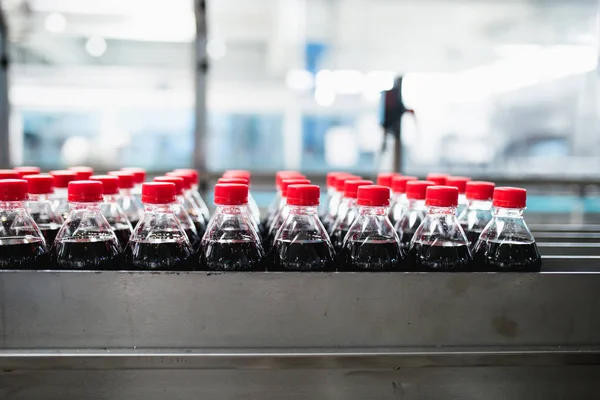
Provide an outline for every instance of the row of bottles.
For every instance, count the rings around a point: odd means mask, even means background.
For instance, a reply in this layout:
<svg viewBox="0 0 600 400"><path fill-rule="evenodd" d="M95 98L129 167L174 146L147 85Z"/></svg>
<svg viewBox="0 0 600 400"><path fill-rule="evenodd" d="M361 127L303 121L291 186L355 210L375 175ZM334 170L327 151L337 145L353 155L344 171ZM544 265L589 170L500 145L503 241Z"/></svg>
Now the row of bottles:
<svg viewBox="0 0 600 400"><path fill-rule="evenodd" d="M197 190L197 174L189 170L177 170L146 184L144 170L115 171L103 176L93 176L91 169L81 167L68 171L53 171L51 175L16 175L26 180L10 179L0 180L0 199L4 233L0 239L0 268L40 268L39 261L52 256L51 267L61 269L94 269L254 271L259 270L286 271L539 271L542 263L534 240L523 219L526 196L525 189L496 187L491 182L472 182L468 178L430 175L426 181L395 174L380 174L376 183L345 173L328 174L326 201L320 205L320 189L298 172L282 171L276 175L277 194L262 224L257 205L249 191L250 175L248 171L227 171L214 188L215 213L208 219L208 210ZM0 179L15 177L0 170Z"/></svg>

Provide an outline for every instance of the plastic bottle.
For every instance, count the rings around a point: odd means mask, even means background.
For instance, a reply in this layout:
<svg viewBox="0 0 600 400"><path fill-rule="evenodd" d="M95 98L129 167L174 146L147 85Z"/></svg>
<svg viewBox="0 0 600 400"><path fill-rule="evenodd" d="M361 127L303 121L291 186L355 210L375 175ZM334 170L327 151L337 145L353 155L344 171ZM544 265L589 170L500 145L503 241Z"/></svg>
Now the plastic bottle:
<svg viewBox="0 0 600 400"><path fill-rule="evenodd" d="M168 271L188 271L197 269L197 260L188 237L179 223L173 211L173 205L177 204L176 193L176 184L169 182L151 182L142 184L142 201L144 205L144 216L135 228L125 251L125 263L128 268L135 270Z"/></svg>
<svg viewBox="0 0 600 400"><path fill-rule="evenodd" d="M197 170L193 169L187 169L176 169L172 172L190 174L193 178L193 182L190 194L197 206L201 209L204 219L207 224L210 219L210 212L208 207L206 203L200 194L199 189L199 174Z"/></svg>
<svg viewBox="0 0 600 400"><path fill-rule="evenodd" d="M458 203L458 188L449 186L429 186L426 190L426 198L427 214L413 236L408 256L414 270L423 272L440 271L454 272L467 271L472 267L472 259L466 236L459 223L455 210Z"/></svg>
<svg viewBox="0 0 600 400"><path fill-rule="evenodd" d="M8 169L0 169L0 180L9 179L20 179L20 175L17 171Z"/></svg>
<svg viewBox="0 0 600 400"><path fill-rule="evenodd" d="M260 222L256 220L255 216L251 212L249 206L245 210L248 216L252 223L252 225L256 232L258 233L259 237L264 238L265 233ZM248 180L243 178L219 178L217 182L219 184L241 184L248 185ZM250 191L249 193L249 200L250 198Z"/></svg>
<svg viewBox="0 0 600 400"><path fill-rule="evenodd" d="M135 227L143 216L143 207L140 201L133 196L132 191L134 187L134 177L133 173L120 171L110 171L107 175L117 176L119 179L119 187L120 189L118 202L124 212L127 216L132 226Z"/></svg>
<svg viewBox="0 0 600 400"><path fill-rule="evenodd" d="M452 186L457 188L459 192L458 205L456 211L458 217L463 213L466 208L468 204L465 193L466 193L466 188L467 182L471 181L471 177L457 176L449 176L446 181L446 186Z"/></svg>
<svg viewBox="0 0 600 400"><path fill-rule="evenodd" d="M390 191L388 187L372 185L373 186L359 186L357 195L358 215L348 232L338 257L338 269L353 271L399 271L404 270L403 254L399 244L399 239L387 215L390 195Z"/></svg>
<svg viewBox="0 0 600 400"><path fill-rule="evenodd" d="M320 188L315 185L300 184L287 186L287 206L290 213L277 233L268 258L270 262L268 267L275 271L335 271L335 252L331 242L318 216L318 207L320 195Z"/></svg>
<svg viewBox="0 0 600 400"><path fill-rule="evenodd" d="M523 212L526 206L526 190L521 188L507 187L499 187L494 189L493 202L493 218L483 230L475 246L474 257L477 267L485 271L508 272L539 272L542 267L542 261L534 238L523 218Z"/></svg>
<svg viewBox="0 0 600 400"><path fill-rule="evenodd" d="M384 186L385 186L391 189L392 181L395 176L399 176L401 175L396 173L390 172L386 172L384 173L379 173L377 176L377 185Z"/></svg>
<svg viewBox="0 0 600 400"><path fill-rule="evenodd" d="M205 218L204 213L200 206L196 202L192 194L193 188L195 182L194 177L192 174L181 172L170 172L165 175L171 177L178 177L183 179L183 191L181 200L183 207L191 219L198 233L200 240L205 231L208 222Z"/></svg>
<svg viewBox="0 0 600 400"><path fill-rule="evenodd" d="M68 196L70 211L55 240L52 254L55 266L59 269L76 270L112 270L120 268L120 256L121 248L117 238L101 210L101 205L103 201L103 186L100 181L73 181L68 183Z"/></svg>
<svg viewBox="0 0 600 400"><path fill-rule="evenodd" d="M267 235L269 230L269 229L273 222L273 220L281 208L285 205L285 201L282 197L281 186L281 182L285 179L305 179L304 175L298 172L294 171L280 171L276 173L276 194L271 203L268 207L266 217L263 223L264 229Z"/></svg>
<svg viewBox="0 0 600 400"><path fill-rule="evenodd" d="M51 198L54 211L58 212L65 221L69 213L69 204L67 198L67 190L69 182L76 180L76 174L74 171L62 170L56 170L48 172L54 179L54 194Z"/></svg>
<svg viewBox="0 0 600 400"><path fill-rule="evenodd" d="M263 261L265 254L259 238L245 210L247 206L248 186L240 184L216 184L214 191L214 202L216 206L215 214L208 226L201 243L200 260L202 269L213 271L251 271L264 270Z"/></svg>
<svg viewBox="0 0 600 400"><path fill-rule="evenodd" d="M92 176L94 172L93 168L86 166L76 166L72 167L69 167L68 170L75 172L77 181L78 180L87 180Z"/></svg>
<svg viewBox="0 0 600 400"><path fill-rule="evenodd" d="M117 176L109 175L91 175L90 180L102 182L103 186L103 201L100 207L103 215L111 227L117 238L122 248L124 249L128 242L133 231L133 228L126 215L118 203L119 195L119 179Z"/></svg>
<svg viewBox="0 0 600 400"><path fill-rule="evenodd" d="M323 222L324 227L325 226L326 230L330 231L332 226L335 222L337 218L338 212L344 196L345 182L349 180L359 180L363 179L359 176L348 174L338 174L333 180L335 185L335 189L329 203L328 212Z"/></svg>
<svg viewBox="0 0 600 400"><path fill-rule="evenodd" d="M51 249L57 234L63 223L62 215L53 209L50 197L53 193L54 178L50 175L46 174L39 174L37 175L26 175L22 178L28 182L28 200L26 204L27 211L38 226L44 238L48 249Z"/></svg>
<svg viewBox="0 0 600 400"><path fill-rule="evenodd" d="M341 250L344 240L348 231L355 219L358 213L357 202L357 198L358 188L361 186L373 185L373 182L368 180L347 180L345 182L344 197L340 205L336 220L332 225L330 232L330 236L335 250L339 252Z"/></svg>
<svg viewBox="0 0 600 400"><path fill-rule="evenodd" d="M268 251L273 243L274 238L277 232L287 217L289 213L289 209L287 206L287 189L289 185L308 184L312 183L306 179L284 179L280 182L282 202L283 204L275 216L272 223L269 228L266 238L263 242L264 248Z"/></svg>
<svg viewBox="0 0 600 400"><path fill-rule="evenodd" d="M449 176L448 174L436 173L429 173L426 178L427 182L428 181L434 182L435 185L446 185L446 181Z"/></svg>
<svg viewBox="0 0 600 400"><path fill-rule="evenodd" d="M146 179L146 170L142 168L134 167L125 167L120 170L124 172L132 173L134 177L134 186L131 191L132 195L138 199L141 204L141 188Z"/></svg>
<svg viewBox="0 0 600 400"><path fill-rule="evenodd" d="M247 179L247 184L250 188L251 180L251 173L246 170L226 170L222 177L226 179L230 178ZM249 192L248 197L248 207L252 215L259 225L261 216L259 207L251 192Z"/></svg>
<svg viewBox="0 0 600 400"><path fill-rule="evenodd" d="M175 184L176 188L176 202L171 205L172 211L181 226L188 237L193 249L197 249L200 243L200 239L204 233L205 227L203 226L202 232L198 232L194 223L184 206L184 199L183 195L184 191L184 181L182 177L168 176L158 177L154 178L154 182L169 182Z"/></svg>
<svg viewBox="0 0 600 400"><path fill-rule="evenodd" d="M459 216L459 222L464 230L468 240L470 248L473 249L481 233L492 218L492 201L495 184L491 182L479 181L471 181L466 183L466 197L468 201L468 206Z"/></svg>
<svg viewBox="0 0 600 400"><path fill-rule="evenodd" d="M26 212L25 203L27 196L28 186L27 181L18 179L0 179L0 269L42 269L47 268L47 250L45 241L38 227L30 215Z"/></svg>
<svg viewBox="0 0 600 400"><path fill-rule="evenodd" d="M427 208L425 204L425 200L427 187L434 186L434 183L430 181L423 181L413 180L405 183L406 191L407 204L399 219L395 223L394 228L399 236L402 249L405 255L409 251L412 239L417 229L421 224L427 213Z"/></svg>
<svg viewBox="0 0 600 400"><path fill-rule="evenodd" d="M37 175L41 173L41 169L39 167L33 166L20 166L14 168L14 171L16 171L21 179L25 176L28 175Z"/></svg>
<svg viewBox="0 0 600 400"><path fill-rule="evenodd" d="M397 222L400 218L402 214L404 209L408 206L408 202L406 194L406 185L408 181L418 180L418 178L414 176L395 176L392 180L392 187L391 185L392 192L391 203L389 215L390 219L393 224Z"/></svg>

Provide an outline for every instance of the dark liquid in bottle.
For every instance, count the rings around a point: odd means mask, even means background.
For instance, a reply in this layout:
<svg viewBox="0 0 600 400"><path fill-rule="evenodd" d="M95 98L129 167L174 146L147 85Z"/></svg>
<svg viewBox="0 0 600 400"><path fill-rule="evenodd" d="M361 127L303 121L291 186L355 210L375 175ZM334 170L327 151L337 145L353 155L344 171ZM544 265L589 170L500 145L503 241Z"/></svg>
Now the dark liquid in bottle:
<svg viewBox="0 0 600 400"><path fill-rule="evenodd" d="M406 231L401 233L401 235L399 232L400 240L400 246L403 251L404 255L405 254L409 253L411 241L413 237L416 230L408 230Z"/></svg>
<svg viewBox="0 0 600 400"><path fill-rule="evenodd" d="M235 242L213 242L203 243L202 247L201 262L201 269L211 271L256 271L264 269L262 265L263 257L263 252L258 243L252 242Z"/></svg>
<svg viewBox="0 0 600 400"><path fill-rule="evenodd" d="M470 248L473 249L478 240L481 233L481 231L467 231L463 225L463 229L465 232L469 245Z"/></svg>
<svg viewBox="0 0 600 400"><path fill-rule="evenodd" d="M37 238L28 239L24 237L5 237L0 239L0 269L49 269L47 253L44 243L41 239Z"/></svg>
<svg viewBox="0 0 600 400"><path fill-rule="evenodd" d="M404 270L401 251L396 241L383 238L378 239L370 236L369 241L365 242L348 240L338 255L338 269L341 271L371 271L375 272L394 271L400 271Z"/></svg>
<svg viewBox="0 0 600 400"><path fill-rule="evenodd" d="M118 242L113 239L90 241L79 239L72 239L65 241L57 241L53 249L53 258L55 266L59 269L74 270L116 270L120 268L120 248Z"/></svg>
<svg viewBox="0 0 600 400"><path fill-rule="evenodd" d="M139 222L139 220L137 220L129 219L131 225L134 230L135 230L136 227Z"/></svg>
<svg viewBox="0 0 600 400"><path fill-rule="evenodd" d="M125 262L128 268L135 270L168 271L191 271L196 269L196 260L189 245L182 240L172 241L160 241L148 242L130 241L125 251Z"/></svg>
<svg viewBox="0 0 600 400"><path fill-rule="evenodd" d="M47 249L49 250L51 249L55 239L60 229L60 226L56 224L38 224L38 226L46 242Z"/></svg>
<svg viewBox="0 0 600 400"><path fill-rule="evenodd" d="M331 240L334 248L338 253L340 251L343 245L344 237L345 239L347 232L348 234L348 229L336 229L331 236Z"/></svg>
<svg viewBox="0 0 600 400"><path fill-rule="evenodd" d="M483 271L510 272L540 272L542 265L541 257L535 243L496 242L488 241L480 243L474 255L474 261L477 268Z"/></svg>
<svg viewBox="0 0 600 400"><path fill-rule="evenodd" d="M275 271L335 271L334 254L333 248L325 241L296 242L277 240L272 247L270 255L268 269Z"/></svg>
<svg viewBox="0 0 600 400"><path fill-rule="evenodd" d="M201 220L194 220L193 222L195 227L198 234L199 239L201 239L203 236L206 230L206 224L205 224L203 219Z"/></svg>
<svg viewBox="0 0 600 400"><path fill-rule="evenodd" d="M124 249L127 245L129 241L132 232L128 227L126 228L117 228L113 230L122 248Z"/></svg>
<svg viewBox="0 0 600 400"><path fill-rule="evenodd" d="M193 249L196 250L198 247L200 242L200 238L196 232L195 232L191 229L184 229L185 232L188 238Z"/></svg>
<svg viewBox="0 0 600 400"><path fill-rule="evenodd" d="M428 272L433 272L437 271L444 272L458 272L471 270L472 264L472 259L467 245L446 246L434 246L427 244L415 243L411 249L407 257L415 271Z"/></svg>

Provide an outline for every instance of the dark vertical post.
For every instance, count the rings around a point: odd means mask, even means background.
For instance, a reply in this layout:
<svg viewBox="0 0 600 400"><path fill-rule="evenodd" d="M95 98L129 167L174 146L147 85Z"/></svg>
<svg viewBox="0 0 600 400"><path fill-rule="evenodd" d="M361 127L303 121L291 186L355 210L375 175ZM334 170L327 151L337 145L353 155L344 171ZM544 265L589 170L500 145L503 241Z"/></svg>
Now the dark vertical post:
<svg viewBox="0 0 600 400"><path fill-rule="evenodd" d="M208 59L206 50L207 38L206 4L205 0L196 0L194 5L195 11L196 28L195 51L195 121L194 141L193 168L197 169L200 173L201 179L205 174L207 169L206 162L206 144L207 140L206 123L206 84L208 68Z"/></svg>
<svg viewBox="0 0 600 400"><path fill-rule="evenodd" d="M9 64L8 45L8 31L4 15L0 6L0 168L6 168L10 166L9 151L9 110L8 87L8 68Z"/></svg>

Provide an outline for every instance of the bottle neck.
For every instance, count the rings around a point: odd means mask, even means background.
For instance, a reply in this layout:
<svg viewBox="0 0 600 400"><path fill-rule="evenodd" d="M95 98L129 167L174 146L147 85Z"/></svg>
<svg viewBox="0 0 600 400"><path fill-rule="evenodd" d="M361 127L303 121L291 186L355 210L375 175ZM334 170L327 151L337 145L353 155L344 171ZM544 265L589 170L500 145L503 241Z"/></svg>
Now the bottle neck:
<svg viewBox="0 0 600 400"><path fill-rule="evenodd" d="M412 210L414 209L421 210L425 210L426 208L425 204L425 200L417 199L408 199L408 208Z"/></svg>
<svg viewBox="0 0 600 400"><path fill-rule="evenodd" d="M487 200L469 200L468 207L469 209L478 210L491 210L492 206L492 202Z"/></svg>
<svg viewBox="0 0 600 400"><path fill-rule="evenodd" d="M68 189L66 188L55 188L54 191L54 197L59 198L65 198L66 200L68 193Z"/></svg>
<svg viewBox="0 0 600 400"><path fill-rule="evenodd" d="M109 203L116 203L118 200L119 195L117 194L112 194L108 195L105 195L103 196L104 200L104 202Z"/></svg>
<svg viewBox="0 0 600 400"><path fill-rule="evenodd" d="M144 204L144 212L147 213L168 213L172 213L172 203L164 204L146 204L148 203Z"/></svg>
<svg viewBox="0 0 600 400"><path fill-rule="evenodd" d="M124 197L128 197L132 196L132 194L131 189L127 188L128 189L122 189L124 188L120 189L120 196Z"/></svg>
<svg viewBox="0 0 600 400"><path fill-rule="evenodd" d="M386 207L382 206L365 206L359 205L359 213L360 215L371 216L387 216L387 212Z"/></svg>
<svg viewBox="0 0 600 400"><path fill-rule="evenodd" d="M42 202L49 201L49 198L50 194L29 194L28 197L29 197L29 201L34 202Z"/></svg>
<svg viewBox="0 0 600 400"><path fill-rule="evenodd" d="M493 214L495 217L514 218L523 218L523 213L524 209L518 208L510 208L498 207L494 207L494 211Z"/></svg>
<svg viewBox="0 0 600 400"><path fill-rule="evenodd" d="M23 201L2 201L4 202L0 202L0 210L5 211L12 211L25 208L25 202Z"/></svg>
<svg viewBox="0 0 600 400"><path fill-rule="evenodd" d="M243 204L239 205L217 205L216 208L216 212L220 214L244 214L247 207L247 204Z"/></svg>
<svg viewBox="0 0 600 400"><path fill-rule="evenodd" d="M103 202L69 202L69 206L71 211L79 211L83 210L90 211L96 211L100 212L100 207L102 203Z"/></svg>
<svg viewBox="0 0 600 400"><path fill-rule="evenodd" d="M434 214L451 215L455 215L456 213L456 207L446 207L428 206L428 214Z"/></svg>
<svg viewBox="0 0 600 400"><path fill-rule="evenodd" d="M303 215L315 215L315 217L318 213L318 206L304 206L292 205L288 205L289 210L290 214Z"/></svg>

